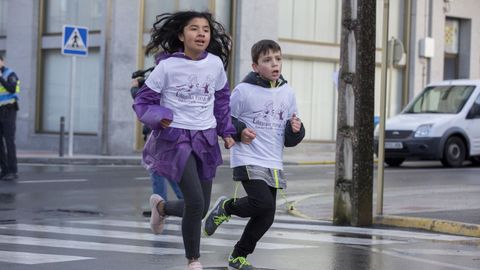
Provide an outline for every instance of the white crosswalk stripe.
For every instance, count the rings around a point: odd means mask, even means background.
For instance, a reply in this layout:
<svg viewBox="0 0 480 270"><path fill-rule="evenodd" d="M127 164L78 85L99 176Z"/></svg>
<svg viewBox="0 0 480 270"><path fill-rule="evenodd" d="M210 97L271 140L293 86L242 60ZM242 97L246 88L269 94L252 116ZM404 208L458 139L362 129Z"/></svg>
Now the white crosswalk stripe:
<svg viewBox="0 0 480 270"><path fill-rule="evenodd" d="M305 220L289 216L281 216L276 218L275 222L267 233L267 237L273 234L277 234L276 238L283 238L277 233L269 233L272 232L280 232L283 234L289 232L293 233L298 232L303 232L303 234L297 234L297 236L292 238L284 235L284 239L295 239L302 240L302 235L306 237L306 240L312 240L312 232L322 233L343 233L356 234L386 237L397 239L409 239L441 241L472 241L476 238L442 234L417 232L389 229L378 229L328 225L323 222L313 221L305 222ZM72 221L70 223L99 225L132 228L149 228L149 224L144 222L102 219L104 220L94 220ZM228 229L223 225L215 232L214 238L217 234L240 235L247 221L233 218L224 225L236 225L234 229ZM166 223L165 230L182 230L179 225ZM385 244L389 242L376 241L369 244ZM169 218L174 220L178 218ZM340 237L344 239L349 237ZM357 244L361 244L360 240Z"/></svg>
<svg viewBox="0 0 480 270"><path fill-rule="evenodd" d="M275 228L267 232L264 237L287 240L298 240L314 242L327 242L332 243L366 245L384 244L403 243L400 241L386 240L364 239L345 237L337 237L326 234L316 234L301 232L296 232L281 230L275 229L281 225L275 224L271 228ZM205 244L205 240L215 239L214 242L221 241L221 236L230 235L240 235L243 231L243 227L246 223L243 221L233 219L228 223L224 223L227 225L231 224L238 225L237 228L229 228L221 227L217 229L213 237L202 240L202 244ZM135 228L148 228L149 225L145 223L132 222L128 221L108 220L91 220L87 221L75 221L75 223L101 225L126 227ZM165 224L165 230L174 230L178 231L181 230L180 225L170 224ZM297 230L298 224L283 224L286 226L280 226L285 228ZM305 225L300 229L312 228L316 228L317 225ZM260 248L266 244L260 242L258 246ZM278 248L289 248L283 245ZM304 246L308 248L312 246Z"/></svg>
<svg viewBox="0 0 480 270"><path fill-rule="evenodd" d="M114 238L121 239L142 240L157 241L169 243L182 243L183 240L181 236L169 235L167 234L155 235L148 233L131 232L110 230L94 229L90 229L67 227L52 226L40 225L17 224L13 225L8 225L0 226L0 229L12 229L16 230L40 232L51 233L88 236ZM260 243L256 246L261 249L274 249L297 248L308 248L314 246L303 245L287 244L265 243ZM208 238L206 239L202 239L202 245L230 247L235 245L236 241L219 239Z"/></svg>
<svg viewBox="0 0 480 270"><path fill-rule="evenodd" d="M0 225L0 262L28 264L36 264L94 259L94 257L76 256L74 250L83 250L101 252L112 252L155 255L184 255L183 243L181 235L181 220L177 218L169 218L165 227L165 232L159 236L151 234L147 220L138 220L96 219L63 221L61 225L55 224L44 225L23 223ZM289 249L308 249L318 247L325 243L335 243L371 247L379 245L398 244L429 240L442 241L465 241L473 238L428 233L332 226L322 222L306 221L286 216L279 215L272 227L257 246L258 249L270 250ZM202 253L213 253L217 248L233 247L242 233L247 220L232 218L229 222L221 226L212 237L203 237L201 241ZM43 249L41 253L20 252L22 246L50 248L51 253L57 248L62 249L62 254L46 254ZM371 237L358 237L358 235L370 235ZM1 250L11 246L13 250ZM344 236L334 236L339 233ZM65 250L69 254L64 256ZM158 247L165 245L169 247Z"/></svg>
<svg viewBox="0 0 480 270"><path fill-rule="evenodd" d="M0 250L0 261L3 262L24 264L28 264L30 265L44 263L61 262L82 260L95 259L90 257L71 256L63 255L56 255L36 253L25 252L3 251Z"/></svg>
<svg viewBox="0 0 480 270"><path fill-rule="evenodd" d="M24 264L36 264L60 262L94 259L93 257L75 256L73 250L80 250L155 255L184 255L183 243L180 231L180 219L172 219L172 224L167 224L165 233L161 235L155 235L151 234L147 220L136 221L114 220L77 220L64 223L60 226L56 225L44 225L20 223L16 224L6 224L0 225L0 262ZM220 232L218 238L202 238L202 254L212 253L211 247L234 247L236 240L223 239ZM273 241L273 242L264 241L256 247L267 250L311 248L315 245ZM22 250L22 246L41 248L62 249L73 253L68 255L48 254L43 251L38 253L17 251ZM118 241L129 240L142 241L144 245L109 243L104 242ZM83 237L94 237L94 241L79 240L74 238L81 238ZM162 243L175 246L166 248L157 246ZM2 250L6 246L15 250ZM77 227L82 224L90 228ZM241 231L237 229L236 235L240 235Z"/></svg>

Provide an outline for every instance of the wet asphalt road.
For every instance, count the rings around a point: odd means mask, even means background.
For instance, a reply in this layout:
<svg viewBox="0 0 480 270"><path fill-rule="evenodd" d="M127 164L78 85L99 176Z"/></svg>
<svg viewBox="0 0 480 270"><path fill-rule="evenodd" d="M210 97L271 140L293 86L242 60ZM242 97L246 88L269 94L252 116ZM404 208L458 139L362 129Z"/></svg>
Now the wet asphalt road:
<svg viewBox="0 0 480 270"><path fill-rule="evenodd" d="M149 179L142 168L134 167L55 166L39 166L21 165L20 178L15 182L0 182L0 269L69 269L185 269L179 219L169 219L165 234L153 236L148 229L148 220L142 216L142 211L148 210L147 201L151 191ZM365 228L335 227L328 221L311 221L295 218L286 213L283 199L279 196L276 222L249 259L253 264L264 269L480 269L480 239L390 228ZM478 168L467 168L455 171L445 171L435 165L414 165L386 171L386 191L395 192L395 196L386 196L386 202L390 205L404 204L399 208L416 210L405 203L412 201L404 196L416 192L416 197L423 197L417 193L425 187L430 187L429 193L437 187L449 198L459 198L458 192L462 192L464 198L474 200L476 188L480 188ZM286 171L289 179L288 200L297 199L312 193L325 193L325 203L319 211L325 211L326 218L331 207L330 199L333 188L334 166L287 166ZM224 269L226 259L239 236L245 222L239 218L223 225L213 237L202 239L202 262L206 269ZM212 200L223 194L233 195L234 187L230 179L231 170L226 167L220 167L212 193ZM478 205L467 205L462 201L455 201L463 209L478 209ZM424 213L426 209L439 207L435 204L421 206L416 213ZM472 192L459 191L459 187L469 188ZM400 207L390 206L393 212ZM456 179L452 184L452 173ZM448 193L450 185L452 192Z"/></svg>

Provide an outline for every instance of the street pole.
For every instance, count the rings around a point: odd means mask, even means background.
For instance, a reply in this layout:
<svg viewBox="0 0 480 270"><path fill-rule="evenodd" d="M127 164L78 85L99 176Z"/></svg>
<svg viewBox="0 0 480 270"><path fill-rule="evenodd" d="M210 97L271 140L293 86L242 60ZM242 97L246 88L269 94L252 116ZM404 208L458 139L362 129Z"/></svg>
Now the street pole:
<svg viewBox="0 0 480 270"><path fill-rule="evenodd" d="M339 84L338 111L337 124L336 157L333 220L334 225L363 226L372 225L373 189L373 139L375 68L375 34L376 0L342 0L342 21Z"/></svg>
<svg viewBox="0 0 480 270"><path fill-rule="evenodd" d="M69 108L70 106L69 116L69 139L68 156L72 157L73 155L73 148L74 126L74 98L76 79L76 56L72 56L71 75L70 95Z"/></svg>
<svg viewBox="0 0 480 270"><path fill-rule="evenodd" d="M381 75L380 108L379 131L378 156L377 179L376 213L376 215L383 215L383 204L384 182L384 161L385 129L386 107L387 76L388 72L388 67L387 69L388 61L388 54L387 49L388 45L389 25L389 0L384 0L383 20L382 29L383 27L382 34L382 58Z"/></svg>

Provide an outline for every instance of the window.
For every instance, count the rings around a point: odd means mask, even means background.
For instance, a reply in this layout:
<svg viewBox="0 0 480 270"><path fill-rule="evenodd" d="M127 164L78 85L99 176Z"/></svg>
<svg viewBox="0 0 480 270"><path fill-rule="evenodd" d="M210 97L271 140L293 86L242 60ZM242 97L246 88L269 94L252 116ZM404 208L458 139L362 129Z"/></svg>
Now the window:
<svg viewBox="0 0 480 270"><path fill-rule="evenodd" d="M143 33L149 33L156 20L156 16L165 13L172 13L181 10L209 11L212 12L216 20L222 24L227 32L231 32L230 14L231 6L231 1L225 0L165 0L161 1L155 0L145 0L144 12L143 29ZM152 56L144 56L143 63L143 68L149 68L155 64Z"/></svg>
<svg viewBox="0 0 480 270"><path fill-rule="evenodd" d="M455 114L461 111L471 94L474 90L476 86L436 86L427 88L415 101L412 105L405 110L406 113L444 113Z"/></svg>
<svg viewBox="0 0 480 270"><path fill-rule="evenodd" d="M279 14L280 19L279 34L280 38L293 39L307 41L311 41L333 43L337 43L337 32L338 24L340 21L339 17L340 1L294 0L281 0L279 4L280 9Z"/></svg>
<svg viewBox="0 0 480 270"><path fill-rule="evenodd" d="M2 36L6 36L7 24L7 0L0 0L0 37Z"/></svg>
<svg viewBox="0 0 480 270"><path fill-rule="evenodd" d="M469 115L466 117L475 118L480 118L480 95L479 95L473 104L471 109L470 110Z"/></svg>
<svg viewBox="0 0 480 270"><path fill-rule="evenodd" d="M66 124L68 130L68 125L71 73L71 56L65 56L61 54L60 42L63 25L81 25L89 28L90 33L100 30L104 19L104 0L44 0L43 18L45 18L45 23L42 32L42 38L48 35L50 39L58 39L58 47L49 45L42 48L41 65L42 80L39 101L40 110L41 114L37 121L38 132L59 132L59 120L62 115L67 118ZM101 93L100 80L101 68L99 47L89 47L88 57L77 57L76 66L76 81L74 103L74 133L97 134L100 124L100 101Z"/></svg>
<svg viewBox="0 0 480 270"><path fill-rule="evenodd" d="M69 111L69 105L71 58L60 54L60 49L56 50L43 50L43 83L41 130L43 132L59 132L59 120L62 115L68 119ZM75 98L74 99L75 109L74 118L74 132L81 133L95 134L98 132L99 120L99 89L100 75L99 50L89 48L89 57L77 57ZM67 126L69 121L66 120Z"/></svg>
<svg viewBox="0 0 480 270"><path fill-rule="evenodd" d="M150 32L151 27L152 29L153 24L156 20L156 16L161 14L164 13L169 13L173 12L177 9L177 5L176 0L165 0L161 1L155 0L145 0L144 12L144 32Z"/></svg>
<svg viewBox="0 0 480 270"><path fill-rule="evenodd" d="M445 51L444 54L444 79L446 80L459 78L459 32L459 21L454 19L447 19L445 23L444 44Z"/></svg>
<svg viewBox="0 0 480 270"><path fill-rule="evenodd" d="M75 25L80 25L89 28L89 31L99 31L103 22L102 9L103 0L45 0L45 26L44 33L61 33L64 24Z"/></svg>
<svg viewBox="0 0 480 270"><path fill-rule="evenodd" d="M145 5L144 9L145 13L144 26L144 32L149 32L153 25L156 20L156 16L166 12L170 13L174 12L178 10L186 10L205 11L210 10L211 6L211 0L164 0L160 1L156 0L145 0ZM224 2L231 2L229 1L222 0L220 6L226 5Z"/></svg>
<svg viewBox="0 0 480 270"><path fill-rule="evenodd" d="M307 127L305 139L309 140L332 141L335 139L335 131L336 119L330 116L335 115L337 95L337 92L332 78L332 74L338 67L333 63L311 60L293 59L284 57L283 60L282 73L294 90L295 92L298 111L297 113Z"/></svg>

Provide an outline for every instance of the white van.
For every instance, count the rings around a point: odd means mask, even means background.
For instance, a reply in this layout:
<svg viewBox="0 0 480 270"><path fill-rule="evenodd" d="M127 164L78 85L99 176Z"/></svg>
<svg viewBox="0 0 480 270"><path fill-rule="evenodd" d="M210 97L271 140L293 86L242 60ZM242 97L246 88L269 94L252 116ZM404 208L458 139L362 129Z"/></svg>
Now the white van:
<svg viewBox="0 0 480 270"><path fill-rule="evenodd" d="M475 164L480 164L480 80L451 80L428 85L425 89L408 104L402 112L386 121L385 136L385 162L390 166L399 166L406 160L440 160L445 167L461 167L465 160L469 159ZM375 149L378 149L378 125L375 130Z"/></svg>

